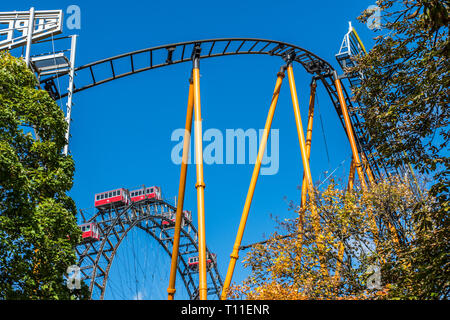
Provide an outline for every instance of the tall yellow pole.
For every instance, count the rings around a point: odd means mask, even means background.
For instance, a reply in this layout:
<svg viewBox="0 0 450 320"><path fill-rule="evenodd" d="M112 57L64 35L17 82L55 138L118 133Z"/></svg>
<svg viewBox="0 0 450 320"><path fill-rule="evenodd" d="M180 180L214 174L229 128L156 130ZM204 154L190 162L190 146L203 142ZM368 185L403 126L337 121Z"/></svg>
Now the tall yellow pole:
<svg viewBox="0 0 450 320"><path fill-rule="evenodd" d="M350 168L349 178L347 188L347 193L351 192L353 190L355 174L355 163L352 157Z"/></svg>
<svg viewBox="0 0 450 320"><path fill-rule="evenodd" d="M307 127L306 142L306 155L309 163L311 149L312 133L315 102L316 83L315 81L311 83L311 90L309 106L309 110ZM302 189L301 198L301 208L304 209L306 202L306 200L308 185L305 173L303 175Z"/></svg>
<svg viewBox="0 0 450 320"><path fill-rule="evenodd" d="M305 209L306 201L307 197L308 183L304 172L303 177L301 193L301 199L299 216L298 237L298 251L297 260L299 261L302 256L301 252L303 240L303 233ZM314 80L311 84L311 88L309 106L308 122L307 126L306 143L306 150L308 161L309 162L311 150L312 134L314 113L316 88L317 86Z"/></svg>
<svg viewBox="0 0 450 320"><path fill-rule="evenodd" d="M307 185L310 192L310 197L314 197L314 193L312 191L313 186L312 177L309 164L307 150L301 117L300 112L298 99L293 72L292 64L288 64L287 68L290 88L292 101L293 103L294 113L300 146L302 159L304 170L304 175L306 178Z"/></svg>
<svg viewBox="0 0 450 320"><path fill-rule="evenodd" d="M193 74L194 96L194 107L195 121L194 125L195 135L195 148L196 170L197 182L195 186L197 191L198 228L199 265L199 294L200 300L207 300L207 281L206 258L205 226L204 190L205 186L203 174L203 157L202 134L202 120L201 115L200 92L199 58L194 56L193 63Z"/></svg>
<svg viewBox="0 0 450 320"><path fill-rule="evenodd" d="M311 210L312 214L313 226L317 240L317 244L321 269L323 275L328 275L328 271L326 267L326 261L323 256L324 252L324 240L320 225L320 218L314 203L315 199L313 183L306 148L305 138L304 134L299 105L292 65L292 63L288 63L287 69L292 100L293 104L294 113L298 135L302 159L305 175L307 180L308 190L312 204Z"/></svg>
<svg viewBox="0 0 450 320"><path fill-rule="evenodd" d="M356 142L349 115L346 102L343 94L342 85L340 80L335 71L334 75L335 79L335 84L337 91L342 113L343 115L347 133L350 142L353 158L354 163L356 168L363 192L367 192L367 186L359 155L359 153L357 149ZM373 214L373 209L370 205L367 209L368 216L374 239L375 244L378 252L379 252L379 244L378 227L375 218ZM380 258L383 262L384 259L380 254Z"/></svg>
<svg viewBox="0 0 450 320"><path fill-rule="evenodd" d="M285 75L285 67L282 67L280 71L277 75L277 79L265 126L264 132L260 144L258 153L251 180L244 206L236 238L230 258L230 262L228 268L221 295L222 300L226 299L226 298L233 274L236 262L238 258L239 250L243 236L255 188L259 174L262 160L263 158L273 118L277 103L282 82Z"/></svg>
<svg viewBox="0 0 450 320"><path fill-rule="evenodd" d="M362 151L361 156L362 162L363 162L366 173L367 176L371 185L374 185L375 183L375 178L372 171L369 163L364 153Z"/></svg>
<svg viewBox="0 0 450 320"><path fill-rule="evenodd" d="M353 157L358 175L363 191L367 191L367 186L362 168L361 162L359 154L357 147L355 138L345 99L343 93L341 82L337 75L336 71L334 74L335 80L335 84L337 91L342 113L344 118L345 125L351 148Z"/></svg>
<svg viewBox="0 0 450 320"><path fill-rule="evenodd" d="M177 207L175 224L173 245L171 261L171 268L170 273L169 286L167 290L168 294L168 300L173 300L176 291L175 287L177 268L179 246L182 216L184 203L185 191L187 172L191 133L194 101L194 88L192 78L190 80L188 100L185 129L183 144L183 151L181 169L177 202Z"/></svg>

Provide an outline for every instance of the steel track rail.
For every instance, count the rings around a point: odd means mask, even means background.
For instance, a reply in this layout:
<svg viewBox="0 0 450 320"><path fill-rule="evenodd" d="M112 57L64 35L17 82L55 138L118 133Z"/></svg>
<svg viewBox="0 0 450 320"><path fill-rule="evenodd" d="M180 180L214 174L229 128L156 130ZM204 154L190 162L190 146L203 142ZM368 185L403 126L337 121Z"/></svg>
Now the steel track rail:
<svg viewBox="0 0 450 320"><path fill-rule="evenodd" d="M74 93L118 79L142 72L158 68L190 61L192 61L192 54L195 47L201 48L201 52L200 59L204 59L224 56L239 55L265 55L282 57L289 52L294 52L296 57L294 61L301 64L308 73L322 73L326 70L330 71L334 69L328 62L309 51L297 46L284 42L263 39L251 38L226 38L222 39L212 39L191 41L165 45L144 49L122 54L90 63L76 68L77 80L83 72L85 79L81 85L75 82L75 86ZM40 80L41 85L49 91L51 87L56 90L54 82L57 78L68 74L63 72L62 74L51 76ZM68 92L61 92L53 91L53 96L56 100L67 96ZM128 65L122 72L118 72L118 63L126 60ZM140 66L138 66L135 58L139 56L145 56L146 63Z"/></svg>
<svg viewBox="0 0 450 320"><path fill-rule="evenodd" d="M266 55L284 58L288 54L295 56L294 62L301 64L305 70L323 83L342 122L342 116L333 79L334 68L325 60L305 49L295 45L284 42L257 38L222 38L218 39L197 40L164 45L134 51L99 60L76 68L76 80L74 86L74 93L80 92L90 88L139 73L150 70L191 61L194 49L200 48L200 59L237 55ZM344 93L350 114L353 128L355 133L359 151L365 154L371 168L377 178L381 177L380 167L384 167L370 143L370 138L362 128L359 117L354 110L349 94L344 86ZM53 99L58 100L67 96L67 91L59 93L55 81L59 77L68 76L68 72L40 79L40 85L49 92ZM138 66L137 60L142 60Z"/></svg>

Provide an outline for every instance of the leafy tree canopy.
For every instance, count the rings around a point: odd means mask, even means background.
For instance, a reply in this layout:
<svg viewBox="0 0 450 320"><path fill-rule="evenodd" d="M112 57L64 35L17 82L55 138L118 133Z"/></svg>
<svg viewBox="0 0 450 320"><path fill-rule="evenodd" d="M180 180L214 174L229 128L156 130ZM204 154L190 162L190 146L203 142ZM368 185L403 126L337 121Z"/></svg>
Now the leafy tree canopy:
<svg viewBox="0 0 450 320"><path fill-rule="evenodd" d="M64 156L61 151L66 142L64 136L66 125L63 112L44 90L36 89L37 82L35 77L22 60L13 57L7 52L0 52L0 299L67 299L75 297L67 288L64 277L67 267L76 263L74 248L79 239L80 232L75 219L76 209L74 202L66 193L72 186L74 163L70 156Z"/></svg>
<svg viewBox="0 0 450 320"><path fill-rule="evenodd" d="M366 130L370 133L372 142L382 157L397 166L410 163L421 173L428 175L428 179L432 180L431 193L440 197L440 201L448 208L450 163L449 154L449 117L450 113L449 102L450 69L449 18L450 2L446 0L380 0L376 2L382 11L382 28L374 46L367 55L359 57L354 70L363 74L364 78L360 87L355 90L356 98L362 103L359 111L364 118ZM358 18L365 23L370 13L366 11Z"/></svg>
<svg viewBox="0 0 450 320"><path fill-rule="evenodd" d="M229 295L233 298L280 300L293 299L448 299L450 292L450 266L448 262L449 242L449 230L448 217L441 223L436 223L440 214L433 196L424 193L424 199L418 199L412 191L408 183L396 178L389 181L381 181L363 194L360 189L352 191L344 190L333 181L324 191L317 193L316 202L310 202L303 211L294 202L290 202L290 207L297 216L277 222L280 231L275 233L264 243L254 245L244 260L244 264L252 273L243 283L232 286ZM321 230L319 235L314 232L312 209L313 204L320 217ZM417 222L424 213L428 218L428 222L425 226ZM324 246L323 253L319 249L318 242L319 238ZM321 272L323 260L328 273ZM371 216L376 222L376 228L371 222Z"/></svg>

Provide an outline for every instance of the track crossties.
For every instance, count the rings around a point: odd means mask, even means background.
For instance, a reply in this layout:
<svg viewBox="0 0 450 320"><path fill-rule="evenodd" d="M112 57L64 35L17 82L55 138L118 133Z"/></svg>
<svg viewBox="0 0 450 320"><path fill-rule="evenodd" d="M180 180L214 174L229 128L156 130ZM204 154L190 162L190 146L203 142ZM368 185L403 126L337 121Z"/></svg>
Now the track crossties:
<svg viewBox="0 0 450 320"><path fill-rule="evenodd" d="M219 39L198 40L165 45L134 51L86 64L75 69L76 74L73 93L76 93L118 79L133 75L141 72L191 61L195 51L200 51L200 60L205 59L236 55L266 55L285 59L289 55L294 58L293 62L298 63L315 79L321 81L329 95L344 128L345 129L336 88L334 82L334 69L328 62L307 50L292 44L273 40L249 38L223 38ZM359 152L364 154L376 178L382 177L383 171L387 173L385 165L377 155L376 151L370 144L370 138L362 126L363 121L355 111L349 93L344 89L344 93L356 138ZM62 72L57 75L39 79L41 85L56 101L69 95L67 90L59 92L55 81L59 78L68 76L68 72Z"/></svg>

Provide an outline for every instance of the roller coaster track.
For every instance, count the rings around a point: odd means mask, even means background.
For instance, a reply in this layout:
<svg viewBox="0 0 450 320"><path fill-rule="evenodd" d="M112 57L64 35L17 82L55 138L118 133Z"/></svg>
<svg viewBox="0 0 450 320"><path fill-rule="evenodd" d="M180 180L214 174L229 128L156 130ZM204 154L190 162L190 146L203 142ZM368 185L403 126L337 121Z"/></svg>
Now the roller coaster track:
<svg viewBox="0 0 450 320"><path fill-rule="evenodd" d="M346 68L351 68L356 66L355 58L362 55L366 55L367 52L357 32L350 22L349 25L349 30L345 36L339 52L336 56L336 59L344 73L343 77L347 79L351 89L355 89L359 87L364 76L364 74L357 72L351 72ZM394 175L398 175L402 169L391 165L385 164L373 147L368 143L364 150L375 158L374 161L382 167L386 176ZM360 109L365 107L360 102L356 102ZM360 125L355 126L358 130ZM356 135L361 135L361 132ZM369 138L365 140L371 140Z"/></svg>
<svg viewBox="0 0 450 320"><path fill-rule="evenodd" d="M131 229L137 227L148 234L161 245L164 250L170 257L172 253L173 233L173 226L168 218L176 212L176 208L164 200L145 200L125 206L112 206L106 209L99 209L93 216L88 219L82 214L82 223L96 222L101 234L100 241L82 243L76 247L82 280L89 284L89 290L91 294L91 298L95 297L104 298L108 277L114 258L121 243ZM194 276L197 271L188 267L188 257L198 255L197 230L191 222L184 218L180 238L178 271L191 300L198 299L198 286ZM208 295L214 298L219 297L223 282L218 270L217 262L213 258L208 270L209 277ZM164 225L162 221L167 221L170 225Z"/></svg>
<svg viewBox="0 0 450 320"><path fill-rule="evenodd" d="M355 137L357 151L363 158L362 166L366 168L363 175L372 172L374 178L377 179L388 173L382 160L371 145L370 138L363 128L362 120L354 107L348 91L342 85L342 92L338 86L346 75L338 77L337 73L328 62L309 51L297 46L283 42L270 40L249 38L225 38L184 42L159 46L131 52L104 59L75 68L74 94L106 83L142 72L173 65L200 59L239 55L263 55L281 58L281 62L299 63L315 82L320 81L324 86L335 108L345 132L349 135L342 109L347 109L350 120L350 129ZM77 248L82 275L89 281L91 296L97 290L101 299L103 299L110 268L118 247L126 235L132 228L137 227L148 233L171 255L173 236L161 226L164 219L162 207L175 211L174 207L164 202L146 202L123 207L115 207L108 210L99 210L94 217L82 222L97 221L104 237L97 243L86 243ZM196 242L196 229L189 221L182 229L180 249L180 261L178 269L191 299L197 299L199 289L193 280L193 273L188 267L186 260L188 254L198 254L198 246ZM40 84L56 101L68 96L68 91L59 92L55 81L68 76L68 72L61 72L56 75L39 78ZM216 261L208 270L209 276L208 294L219 296L223 282L218 272ZM164 237L157 236L157 231Z"/></svg>
<svg viewBox="0 0 450 320"><path fill-rule="evenodd" d="M299 47L282 42L261 39L239 38L224 39L200 40L166 45L130 52L84 65L75 69L77 82L79 80L82 72L87 74L87 78L84 78L85 82L80 86L75 85L74 93L105 83L134 74L149 70L176 64L192 61L192 55L193 51L196 46L201 48L201 52L200 59L210 58L235 55L252 54L266 55L282 57L285 53L293 51L296 55L295 61L301 63L304 68L310 73L321 72L325 70L332 70L332 67L324 60L310 52ZM58 93L55 85L53 81L58 77L56 75L41 80L41 84L57 99L67 96L67 92ZM117 68L119 63L122 63L124 68L120 72ZM142 64L138 66L138 60L141 60ZM100 76L99 71L103 71Z"/></svg>
<svg viewBox="0 0 450 320"><path fill-rule="evenodd" d="M331 64L309 51L297 46L284 42L263 39L249 38L225 38L219 39L198 40L165 45L135 51L100 60L75 68L76 75L73 94L102 84L146 71L191 61L196 47L201 50L200 59L239 55L265 55L285 58L289 54L295 57L293 61L300 64L313 78L322 82L329 95L343 126L344 122L336 86L334 81L335 71ZM357 143L359 152L365 156L376 179L388 173L382 159L377 157L377 153L370 143L370 138L363 128L361 118L356 112L349 94L344 86L344 93ZM40 79L41 86L56 100L63 98L68 95L68 91L58 92L55 80L68 75L68 71L59 74Z"/></svg>

